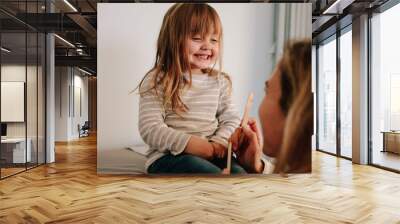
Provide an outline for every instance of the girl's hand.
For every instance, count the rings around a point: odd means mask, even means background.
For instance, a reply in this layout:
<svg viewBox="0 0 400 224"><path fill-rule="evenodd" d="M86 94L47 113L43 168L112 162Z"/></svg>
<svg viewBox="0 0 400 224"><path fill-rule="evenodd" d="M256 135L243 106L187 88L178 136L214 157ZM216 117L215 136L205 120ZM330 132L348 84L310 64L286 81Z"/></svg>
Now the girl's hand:
<svg viewBox="0 0 400 224"><path fill-rule="evenodd" d="M248 124L240 128L236 129L234 133L231 137L232 147L234 152L236 152L237 158L240 164L248 170L252 172L261 173L263 170L263 164L261 160L262 152L262 143L261 134L254 119L249 119ZM243 142L239 142L241 138L241 135L243 135Z"/></svg>
<svg viewBox="0 0 400 224"><path fill-rule="evenodd" d="M189 140L188 144L187 144L185 149L184 152L190 154L209 160L213 159L214 155L214 148L212 144L206 139L193 135L192 135Z"/></svg>
<svg viewBox="0 0 400 224"><path fill-rule="evenodd" d="M226 156L227 150L224 146L218 143L214 142L210 142L214 150L213 156L217 158L224 158Z"/></svg>

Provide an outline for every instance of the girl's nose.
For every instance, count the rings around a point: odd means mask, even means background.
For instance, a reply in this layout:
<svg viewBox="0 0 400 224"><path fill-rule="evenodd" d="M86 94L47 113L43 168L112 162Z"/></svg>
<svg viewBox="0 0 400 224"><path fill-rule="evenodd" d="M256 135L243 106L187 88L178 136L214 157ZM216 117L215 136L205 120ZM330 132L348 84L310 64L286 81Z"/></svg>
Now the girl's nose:
<svg viewBox="0 0 400 224"><path fill-rule="evenodd" d="M201 48L205 50L211 49L211 43L207 41L203 42L203 43Z"/></svg>

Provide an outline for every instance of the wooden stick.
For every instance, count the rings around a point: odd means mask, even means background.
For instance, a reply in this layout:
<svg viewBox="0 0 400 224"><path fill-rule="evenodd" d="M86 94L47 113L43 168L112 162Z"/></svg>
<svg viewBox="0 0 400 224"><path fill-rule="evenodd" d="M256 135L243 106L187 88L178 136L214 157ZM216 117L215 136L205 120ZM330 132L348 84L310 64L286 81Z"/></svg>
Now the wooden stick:
<svg viewBox="0 0 400 224"><path fill-rule="evenodd" d="M241 124L240 123L240 127L244 127L242 126L247 125L249 117L249 112L253 103L254 94L251 92L248 97L244 112ZM242 143L244 136L245 135L241 134L240 137L238 144L240 145Z"/></svg>
<svg viewBox="0 0 400 224"><path fill-rule="evenodd" d="M231 172L231 167L232 151L232 144L229 140L228 146L227 161L227 174L230 174Z"/></svg>
<svg viewBox="0 0 400 224"><path fill-rule="evenodd" d="M251 108L253 102L254 94L252 93L250 93L248 97L243 116L242 121L240 125L242 127L243 125L247 125L249 116L248 115ZM228 145L227 162L227 166L225 170L222 172L225 174L229 174L231 173L231 169L232 151L232 144L229 140ZM242 134L240 137L239 144L243 141L244 136Z"/></svg>

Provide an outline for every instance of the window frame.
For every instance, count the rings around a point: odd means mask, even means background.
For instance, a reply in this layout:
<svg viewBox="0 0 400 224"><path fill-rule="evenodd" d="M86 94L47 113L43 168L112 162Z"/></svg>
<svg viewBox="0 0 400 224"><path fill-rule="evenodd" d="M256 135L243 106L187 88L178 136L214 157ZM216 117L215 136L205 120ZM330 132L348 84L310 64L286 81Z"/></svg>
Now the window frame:
<svg viewBox="0 0 400 224"><path fill-rule="evenodd" d="M340 59L340 37L348 32L352 32L352 22L345 25L345 26L329 36L323 39L318 41L315 45L316 45L316 51L315 55L316 59L316 65L315 69L316 73L316 105L317 103L316 110L316 151L322 152L331 155L348 160L352 161L352 158L342 155L341 150L341 130L340 107L341 100L340 93L340 83L341 79L340 78L341 74ZM336 66L336 152L332 153L320 148L319 145L319 122L320 121L319 116L319 105L318 107L319 99L319 87L320 83L319 76L319 50L320 45L328 43L332 41L336 41L336 62L335 60Z"/></svg>

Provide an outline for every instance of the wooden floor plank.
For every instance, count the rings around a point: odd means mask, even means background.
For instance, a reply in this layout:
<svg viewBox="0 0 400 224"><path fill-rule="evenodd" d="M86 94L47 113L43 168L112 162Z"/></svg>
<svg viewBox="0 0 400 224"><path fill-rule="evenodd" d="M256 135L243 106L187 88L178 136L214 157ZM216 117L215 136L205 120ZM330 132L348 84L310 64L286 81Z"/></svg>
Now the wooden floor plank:
<svg viewBox="0 0 400 224"><path fill-rule="evenodd" d="M265 176L215 177L142 177L123 175L96 175L96 137L92 136L68 143L56 143L56 163L42 166L0 181L0 223L400 223L400 175L369 166L356 165L348 161L318 152L313 152L313 174L291 175L286 178L276 175Z"/></svg>

